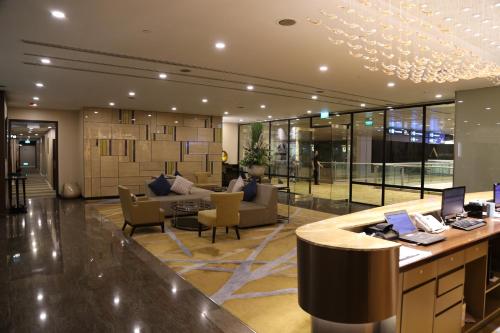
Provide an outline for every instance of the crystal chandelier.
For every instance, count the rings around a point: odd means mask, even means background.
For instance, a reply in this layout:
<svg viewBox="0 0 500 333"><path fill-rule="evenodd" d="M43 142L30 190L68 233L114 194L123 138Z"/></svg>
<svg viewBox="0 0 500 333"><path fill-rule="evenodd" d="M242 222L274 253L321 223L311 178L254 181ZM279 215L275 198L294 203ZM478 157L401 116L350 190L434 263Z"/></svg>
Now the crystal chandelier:
<svg viewBox="0 0 500 333"><path fill-rule="evenodd" d="M453 82L478 78L487 78L496 85L500 85L500 0L431 0L425 1L403 0L333 0L331 8L320 10L319 18L307 18L311 24L324 27L329 35L328 40L335 45L346 49L351 56L362 60L364 68L370 71L380 71L388 75L394 75L403 80L409 79L414 82Z"/></svg>

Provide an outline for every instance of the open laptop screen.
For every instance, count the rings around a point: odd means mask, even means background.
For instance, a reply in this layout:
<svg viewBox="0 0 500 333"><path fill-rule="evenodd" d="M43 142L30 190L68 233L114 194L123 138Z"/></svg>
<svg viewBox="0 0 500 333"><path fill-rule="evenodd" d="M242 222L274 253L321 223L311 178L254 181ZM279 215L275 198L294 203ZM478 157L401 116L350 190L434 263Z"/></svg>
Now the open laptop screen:
<svg viewBox="0 0 500 333"><path fill-rule="evenodd" d="M398 211L385 214L385 218L387 222L393 225L393 229L397 231L401 235L411 233L416 231L416 227L413 224L407 212L403 210L404 211Z"/></svg>

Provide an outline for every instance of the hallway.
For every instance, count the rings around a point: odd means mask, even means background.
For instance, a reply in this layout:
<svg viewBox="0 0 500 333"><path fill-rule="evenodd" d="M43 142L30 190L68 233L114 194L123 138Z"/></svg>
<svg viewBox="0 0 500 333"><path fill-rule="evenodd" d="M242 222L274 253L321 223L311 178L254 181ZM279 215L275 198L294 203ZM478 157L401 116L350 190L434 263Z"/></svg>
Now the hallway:
<svg viewBox="0 0 500 333"><path fill-rule="evenodd" d="M26 182L26 199L33 198L42 198L40 197L49 198L54 198L56 195L56 191L52 187L48 181L47 178L39 174L28 174ZM13 185L13 198L16 194L16 189ZM18 189L20 190L20 195L22 195L22 189Z"/></svg>

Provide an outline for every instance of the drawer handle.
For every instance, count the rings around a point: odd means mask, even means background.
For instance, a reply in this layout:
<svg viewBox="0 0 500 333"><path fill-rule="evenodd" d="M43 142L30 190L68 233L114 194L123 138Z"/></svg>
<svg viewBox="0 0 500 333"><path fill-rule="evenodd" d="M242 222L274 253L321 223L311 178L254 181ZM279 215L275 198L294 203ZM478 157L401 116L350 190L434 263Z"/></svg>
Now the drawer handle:
<svg viewBox="0 0 500 333"><path fill-rule="evenodd" d="M454 261L454 257L452 257L451 256L450 261Z"/></svg>

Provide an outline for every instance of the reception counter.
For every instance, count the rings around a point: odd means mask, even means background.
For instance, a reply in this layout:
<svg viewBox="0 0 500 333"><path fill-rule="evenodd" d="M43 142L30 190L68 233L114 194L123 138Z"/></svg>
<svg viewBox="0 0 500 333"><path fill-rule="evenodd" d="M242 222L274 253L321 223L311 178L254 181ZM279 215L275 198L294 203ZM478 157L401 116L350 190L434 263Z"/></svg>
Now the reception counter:
<svg viewBox="0 0 500 333"><path fill-rule="evenodd" d="M332 218L303 226L297 229L299 305L312 316L313 331L366 332L459 332L472 331L500 313L500 284L487 281L488 248L499 257L500 219L486 219L488 225L471 231L451 229L444 232L445 241L428 246L418 246L407 243L383 240L360 233L367 227L384 221L384 213L405 209L411 215L415 213L426 214L439 212L442 199L435 197L380 207ZM419 251L424 254L412 260L399 261L400 245ZM477 200L488 200L492 198L492 192L466 194L466 202ZM467 323L462 327L466 313Z"/></svg>

